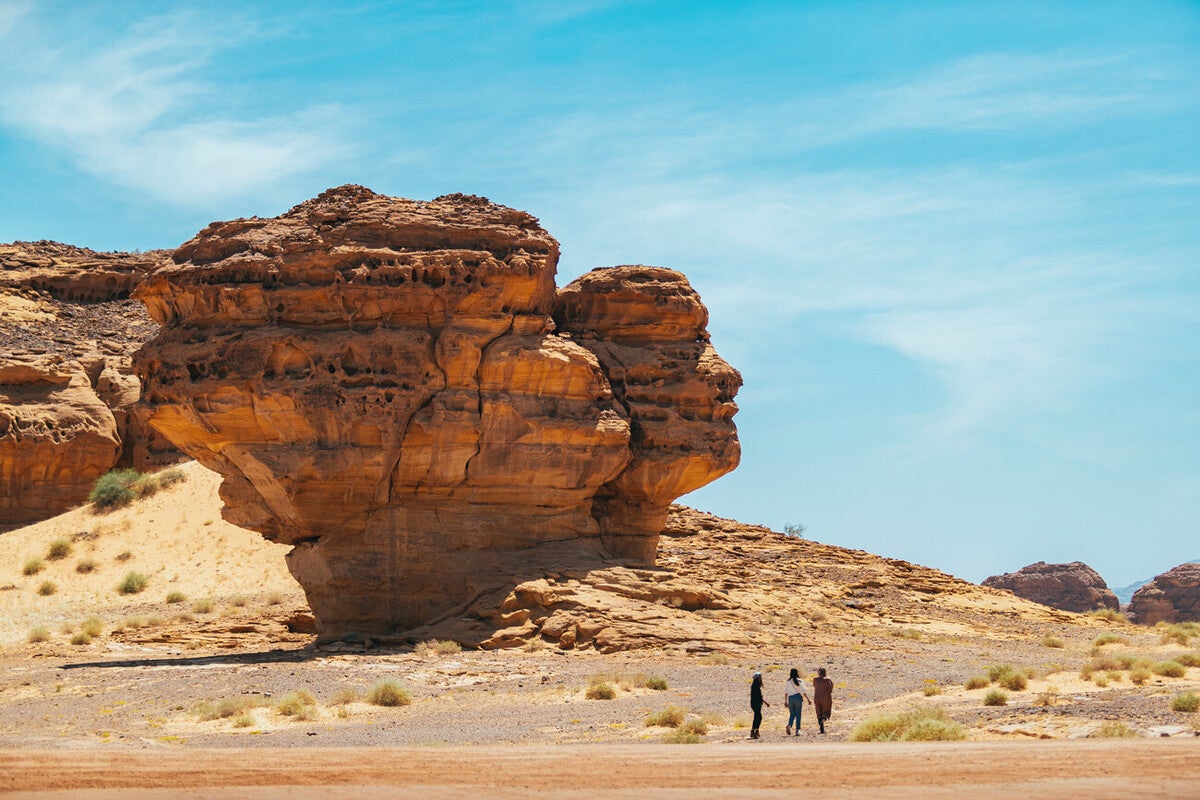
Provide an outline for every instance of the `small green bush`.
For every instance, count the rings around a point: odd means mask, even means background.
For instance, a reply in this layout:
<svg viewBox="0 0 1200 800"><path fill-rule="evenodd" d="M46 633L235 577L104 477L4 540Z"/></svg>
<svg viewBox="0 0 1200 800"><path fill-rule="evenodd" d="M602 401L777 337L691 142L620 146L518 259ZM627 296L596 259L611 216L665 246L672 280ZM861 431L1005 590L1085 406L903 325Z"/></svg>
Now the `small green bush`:
<svg viewBox="0 0 1200 800"><path fill-rule="evenodd" d="M1156 663L1151 670L1156 674L1166 677L1178 678L1182 677L1186 674L1186 670L1183 665L1173 660Z"/></svg>
<svg viewBox="0 0 1200 800"><path fill-rule="evenodd" d="M36 626L28 633L27 641L31 643L38 643L47 641L49 638L49 630L44 626Z"/></svg>
<svg viewBox="0 0 1200 800"><path fill-rule="evenodd" d="M951 741L965 738L965 731L962 725L947 718L944 711L938 708L927 707L913 709L899 713L882 715L866 719L851 730L850 737L851 741L865 742L872 741Z"/></svg>
<svg viewBox="0 0 1200 800"><path fill-rule="evenodd" d="M102 476L96 481L88 499L96 509L106 511L125 506L132 502L135 496L132 486L141 476L136 470L127 469L111 471Z"/></svg>
<svg viewBox="0 0 1200 800"><path fill-rule="evenodd" d="M1137 736L1136 732L1123 723L1114 721L1106 721L1100 725L1088 735L1088 738L1131 738Z"/></svg>
<svg viewBox="0 0 1200 800"><path fill-rule="evenodd" d="M988 667L987 672L989 681L997 683L1014 672L1013 666L1005 664L1006 665L993 665Z"/></svg>
<svg viewBox="0 0 1200 800"><path fill-rule="evenodd" d="M1007 704L1008 696L1004 691L997 689L993 689L985 695L983 702L984 706L1003 706Z"/></svg>
<svg viewBox="0 0 1200 800"><path fill-rule="evenodd" d="M48 580L42 582L37 589L37 593L42 596L49 596L55 594L57 591L57 585L53 582Z"/></svg>
<svg viewBox="0 0 1200 800"><path fill-rule="evenodd" d="M91 637L99 637L103 632L104 623L98 616L91 616L81 623L80 630Z"/></svg>
<svg viewBox="0 0 1200 800"><path fill-rule="evenodd" d="M92 558L84 558L77 562L75 566L75 572L82 574L87 574L92 572L97 568L97 564Z"/></svg>
<svg viewBox="0 0 1200 800"><path fill-rule="evenodd" d="M683 722L686 716L686 710L676 705L669 705L663 709L648 716L645 721L645 727L665 727L678 728Z"/></svg>
<svg viewBox="0 0 1200 800"><path fill-rule="evenodd" d="M176 590L172 590L166 595L165 600L166 603L171 604L180 603L186 601L186 596L182 591Z"/></svg>
<svg viewBox="0 0 1200 800"><path fill-rule="evenodd" d="M1013 691L1022 691L1027 687L1028 683L1026 676L1022 673L1014 672L1005 676L999 681L999 685L1006 689Z"/></svg>
<svg viewBox="0 0 1200 800"><path fill-rule="evenodd" d="M376 683L369 692L367 699L370 704L387 707L407 706L412 703L412 698L407 690L395 682L385 680Z"/></svg>
<svg viewBox="0 0 1200 800"><path fill-rule="evenodd" d="M149 580L144 574L133 571L127 573L117 587L118 591L122 594L136 594L141 592L147 587Z"/></svg>
<svg viewBox="0 0 1200 800"><path fill-rule="evenodd" d="M93 638L83 631L78 631L70 638L70 643L77 646L90 644Z"/></svg>
<svg viewBox="0 0 1200 800"><path fill-rule="evenodd" d="M44 570L45 566L43 561L39 558L31 558L25 562L21 573L26 576L32 576L37 574Z"/></svg>
<svg viewBox="0 0 1200 800"><path fill-rule="evenodd" d="M665 678L653 676L646 679L645 683L645 687L652 690L661 691L669 689L668 682Z"/></svg>
<svg viewBox="0 0 1200 800"><path fill-rule="evenodd" d="M70 554L72 547L70 541L64 538L59 538L50 543L47 558L55 561L63 559Z"/></svg>
<svg viewBox="0 0 1200 800"><path fill-rule="evenodd" d="M1042 636L1041 645L1048 648L1063 648L1065 645L1064 641L1060 638L1050 635Z"/></svg>
<svg viewBox="0 0 1200 800"><path fill-rule="evenodd" d="M1187 692L1175 696L1172 700L1171 707L1175 712L1193 713L1200 709L1200 695L1191 692Z"/></svg>
<svg viewBox="0 0 1200 800"><path fill-rule="evenodd" d="M988 678L981 676L975 676L970 678L965 682L964 687L967 690L972 690L984 688L990 685L990 681Z"/></svg>
<svg viewBox="0 0 1200 800"><path fill-rule="evenodd" d="M214 601L210 598L202 598L195 601L192 606L192 610L197 613L205 614L210 613L214 610Z"/></svg>
<svg viewBox="0 0 1200 800"><path fill-rule="evenodd" d="M585 698L591 700L610 700L615 699L617 693L615 687L610 683L606 681L599 681L588 686L585 692Z"/></svg>

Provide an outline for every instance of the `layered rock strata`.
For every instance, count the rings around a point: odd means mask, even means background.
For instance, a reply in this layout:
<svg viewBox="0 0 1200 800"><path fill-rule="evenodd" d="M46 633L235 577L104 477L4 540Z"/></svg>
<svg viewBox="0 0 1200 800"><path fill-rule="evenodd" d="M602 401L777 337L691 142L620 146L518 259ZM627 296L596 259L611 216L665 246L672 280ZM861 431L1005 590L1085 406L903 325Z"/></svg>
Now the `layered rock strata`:
<svg viewBox="0 0 1200 800"><path fill-rule="evenodd" d="M39 521L84 501L98 476L115 467L153 468L179 459L180 453L145 424L145 411L137 406L141 386L132 371L131 354L157 330L141 303L129 299L130 292L149 272L166 263L166 254L160 251L144 254L102 253L52 242L18 242L0 246L0 381L0 531Z"/></svg>
<svg viewBox="0 0 1200 800"><path fill-rule="evenodd" d="M405 629L458 612L483 596L542 574L546 565L602 565L616 557L649 564L671 500L735 468L739 453L732 417L740 376L710 349L700 299L678 272L646 267L623 267L586 276L558 294L554 281L559 245L530 215L473 196L451 195L424 203L380 196L361 186L334 188L276 218L215 223L174 252L175 265L154 273L135 292L164 329L136 357L151 425L186 452L222 474L226 519L293 546L288 564L308 596L323 638Z"/></svg>
<svg viewBox="0 0 1200 800"><path fill-rule="evenodd" d="M986 578L981 585L1008 590L1020 597L1051 607L1074 612L1083 612L1104 608L1116 611L1121 607L1119 601L1100 575L1084 563L1048 564L1044 562L1037 562L1012 573Z"/></svg>
<svg viewBox="0 0 1200 800"><path fill-rule="evenodd" d="M1200 563L1190 562L1178 566L1158 576L1135 592L1130 602L1129 611L1135 622L1152 626L1159 622L1189 622L1200 621Z"/></svg>

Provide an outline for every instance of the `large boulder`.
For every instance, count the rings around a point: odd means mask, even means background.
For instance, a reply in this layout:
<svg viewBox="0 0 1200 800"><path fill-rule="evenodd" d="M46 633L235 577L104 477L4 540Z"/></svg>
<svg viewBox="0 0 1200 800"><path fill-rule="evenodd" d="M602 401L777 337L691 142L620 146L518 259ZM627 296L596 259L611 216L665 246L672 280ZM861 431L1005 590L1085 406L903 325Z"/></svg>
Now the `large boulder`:
<svg viewBox="0 0 1200 800"><path fill-rule="evenodd" d="M732 419L740 376L708 345L704 307L681 273L652 267L622 267L590 274L557 293L554 277L560 247L532 216L474 196L450 195L427 203L386 197L356 185L328 191L276 218L215 223L175 251L174 265L156 272L135 291L163 330L135 357L151 425L190 455L222 474L225 519L294 546L288 564L306 592L323 638L407 629L451 615L489 594L501 601L513 585L542 576L548 567L652 562L671 501L735 468L740 454Z"/></svg>
<svg viewBox="0 0 1200 800"><path fill-rule="evenodd" d="M137 406L141 386L132 371L131 354L157 330L141 304L129 299L130 291L151 271L167 263L167 253L103 253L44 240L0 245L0 376L0 531L35 522L62 512L84 501L98 476L115 467L153 468L178 459L181 454L144 424L145 411Z"/></svg>
<svg viewBox="0 0 1200 800"><path fill-rule="evenodd" d="M1180 565L1158 576L1135 592L1129 606L1131 617L1138 623L1152 625L1161 621L1170 622L1200 621L1200 563L1190 562Z"/></svg>
<svg viewBox="0 0 1200 800"><path fill-rule="evenodd" d="M981 585L1008 590L1020 597L1051 607L1074 612L1083 612L1104 608L1116 611L1120 608L1119 602L1100 575L1084 563L1048 564L1044 562L1037 562L1012 573L986 578Z"/></svg>

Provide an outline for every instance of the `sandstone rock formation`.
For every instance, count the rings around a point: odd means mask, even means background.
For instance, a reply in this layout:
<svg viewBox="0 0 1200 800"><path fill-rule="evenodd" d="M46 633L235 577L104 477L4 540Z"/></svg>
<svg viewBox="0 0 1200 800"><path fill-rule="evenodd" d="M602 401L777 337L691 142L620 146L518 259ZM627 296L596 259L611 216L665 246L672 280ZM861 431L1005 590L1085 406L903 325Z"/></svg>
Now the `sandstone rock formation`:
<svg viewBox="0 0 1200 800"><path fill-rule="evenodd" d="M1153 625L1161 621L1170 622L1200 621L1200 563L1190 562L1178 566L1158 576L1135 592L1129 606L1131 617L1140 624Z"/></svg>
<svg viewBox="0 0 1200 800"><path fill-rule="evenodd" d="M1020 597L1055 608L1076 612L1087 612L1101 607L1118 611L1121 605L1101 576L1081 561L1064 564L1048 564L1044 562L1037 562L1012 573L987 578L981 585L1008 590Z"/></svg>
<svg viewBox="0 0 1200 800"><path fill-rule="evenodd" d="M130 292L147 273L167 262L164 253L103 253L51 242L0 244L0 332L5 346L0 351L0 531L41 520L84 501L97 477L113 467L126 466L147 469L177 460L179 452L144 424L145 411L136 407L141 387L132 372L131 355L156 329L141 304L129 299Z"/></svg>
<svg viewBox="0 0 1200 800"><path fill-rule="evenodd" d="M215 223L174 252L175 266L157 271L135 291L164 329L135 357L151 424L187 453L222 474L226 520L294 546L288 564L305 590L323 638L399 630L453 615L490 595L502 600L515 584L543 574L545 565L599 566L618 559L651 564L670 501L734 469L740 456L732 419L740 377L707 343L705 309L681 273L649 267L622 267L591 273L557 293L554 278L559 246L532 216L473 196L451 195L426 203L380 196L363 187L347 186L328 191L276 218Z"/></svg>

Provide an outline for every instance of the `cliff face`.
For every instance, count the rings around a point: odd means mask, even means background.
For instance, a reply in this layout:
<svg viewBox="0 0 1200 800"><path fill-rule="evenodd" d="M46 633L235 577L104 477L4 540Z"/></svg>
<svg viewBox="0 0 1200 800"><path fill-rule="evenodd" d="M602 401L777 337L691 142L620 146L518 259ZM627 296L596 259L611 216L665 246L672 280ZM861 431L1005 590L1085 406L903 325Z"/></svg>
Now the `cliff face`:
<svg viewBox="0 0 1200 800"><path fill-rule="evenodd" d="M1130 611L1134 621L1151 626L1161 621L1172 622L1200 621L1200 563L1190 562L1179 565L1158 576L1135 592L1130 603Z"/></svg>
<svg viewBox="0 0 1200 800"><path fill-rule="evenodd" d="M277 218L214 223L174 253L175 266L155 273L135 292L164 329L136 357L152 426L189 454L222 474L226 519L293 546L288 566L305 589L323 637L385 632L429 622L555 565L600 564L613 557L650 564L671 500L735 468L739 451L731 419L740 378L708 345L703 305L681 274L669 270L630 266L589 274L558 294L553 283L559 245L530 215L471 196L453 195L425 203L380 196L360 186L333 189Z"/></svg>
<svg viewBox="0 0 1200 800"><path fill-rule="evenodd" d="M102 253L52 242L0 244L0 333L5 345L0 351L0 532L52 516L84 501L98 476L118 465L149 469L178 459L178 451L144 424L145 412L137 407L140 386L132 370L131 355L157 329L140 304L129 299L130 291L153 269L166 263L166 253Z"/></svg>
<svg viewBox="0 0 1200 800"><path fill-rule="evenodd" d="M1091 568L1081 562L1062 564L1048 564L1044 562L1037 562L1012 573L987 578L982 585L994 588L1007 589L1017 596L1058 609L1076 612L1084 612L1100 608L1119 610L1120 605L1115 595L1107 586L1102 577Z"/></svg>

